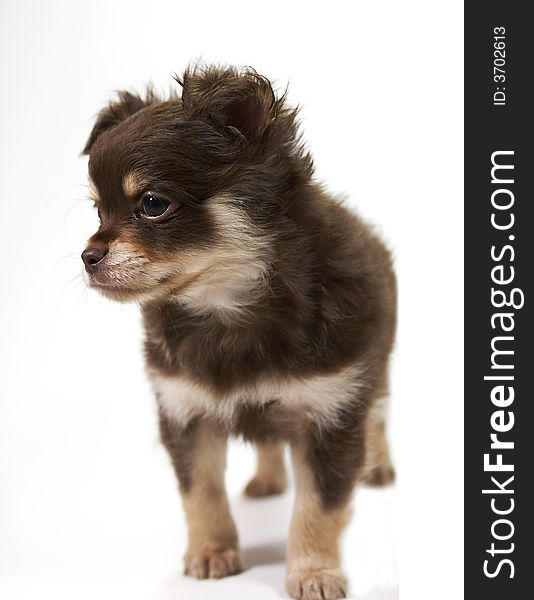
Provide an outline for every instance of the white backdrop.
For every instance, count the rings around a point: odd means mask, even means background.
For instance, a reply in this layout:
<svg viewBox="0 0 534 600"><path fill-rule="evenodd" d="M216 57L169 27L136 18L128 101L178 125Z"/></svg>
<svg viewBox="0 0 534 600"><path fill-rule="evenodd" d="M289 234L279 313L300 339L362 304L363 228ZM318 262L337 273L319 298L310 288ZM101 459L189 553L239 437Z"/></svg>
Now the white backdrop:
<svg viewBox="0 0 534 600"><path fill-rule="evenodd" d="M462 431L462 277L463 18L461 2L268 2L211 1L198 3L113 1L3 0L0 9L1 94L0 99L0 301L0 597L8 599L47 598L151 599L276 598L283 593L283 552L292 495L256 503L241 499L239 492L253 469L253 453L239 442L231 446L227 483L250 570L241 576L219 582L198 582L179 578L180 558L185 546L184 524L173 474L157 438L155 407L142 369L140 320L135 306L114 305L83 288L79 255L97 220L87 197L86 159L78 156L92 125L92 117L118 88L140 88L149 80L163 90L173 85L171 76L194 58L252 66L284 87L289 82L291 100L302 104L303 130L315 157L319 177L377 226L395 253L400 289L399 333L394 362L391 437L399 477L395 489L358 492L354 520L345 537L345 560L356 599L392 600L399 580L401 599L454 599L462 597Z"/></svg>

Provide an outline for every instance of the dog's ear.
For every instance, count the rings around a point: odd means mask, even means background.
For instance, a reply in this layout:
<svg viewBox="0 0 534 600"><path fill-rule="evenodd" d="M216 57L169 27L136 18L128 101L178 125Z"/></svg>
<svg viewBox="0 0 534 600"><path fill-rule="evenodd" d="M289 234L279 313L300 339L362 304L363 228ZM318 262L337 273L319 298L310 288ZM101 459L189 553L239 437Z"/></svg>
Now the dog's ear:
<svg viewBox="0 0 534 600"><path fill-rule="evenodd" d="M84 148L81 154L89 154L90 150L97 139L103 132L117 125L140 110L156 102L157 100L152 90L148 89L144 97L138 95L127 91L119 91L117 94L117 99L109 103L109 105L100 111L97 116L96 122L92 130Z"/></svg>
<svg viewBox="0 0 534 600"><path fill-rule="evenodd" d="M202 67L197 66L186 70L182 79L176 78L183 88L182 101L185 118L192 120L202 120L218 128L230 128L234 133L237 131L249 140L256 140L276 117L279 103L276 99L270 81L249 68L240 71L234 68Z"/></svg>

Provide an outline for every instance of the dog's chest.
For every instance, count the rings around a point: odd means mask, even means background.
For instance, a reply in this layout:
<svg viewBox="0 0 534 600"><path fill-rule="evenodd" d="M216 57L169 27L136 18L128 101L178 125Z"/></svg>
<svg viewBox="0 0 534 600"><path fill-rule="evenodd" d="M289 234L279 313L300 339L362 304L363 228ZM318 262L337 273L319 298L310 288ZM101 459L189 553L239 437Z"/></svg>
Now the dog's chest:
<svg viewBox="0 0 534 600"><path fill-rule="evenodd" d="M243 434L247 437L255 438L273 434L284 429L315 422L319 426L335 423L347 408L357 404L362 381L358 367L352 366L335 374L300 378L290 378L283 380L261 379L243 386L234 386L230 391L216 392L199 382L185 376L164 376L152 370L149 374L160 408L171 418L184 425L196 417L208 417L215 420L231 433Z"/></svg>
<svg viewBox="0 0 534 600"><path fill-rule="evenodd" d="M252 439L264 436L273 436L275 432L316 423L320 427L334 423L342 418L344 412L359 403L364 382L364 367L356 362L327 374L299 373L291 367L292 356L284 355L284 346L275 352L271 346L270 360L266 359L261 342L251 343L251 336L231 334L216 322L195 321L189 314L172 307L172 314L145 313L145 325L147 329L146 351L148 371L160 407L167 416L184 425L197 417L207 417L217 422L230 433L242 434ZM273 369L273 354L281 358ZM273 374L282 372L283 376Z"/></svg>

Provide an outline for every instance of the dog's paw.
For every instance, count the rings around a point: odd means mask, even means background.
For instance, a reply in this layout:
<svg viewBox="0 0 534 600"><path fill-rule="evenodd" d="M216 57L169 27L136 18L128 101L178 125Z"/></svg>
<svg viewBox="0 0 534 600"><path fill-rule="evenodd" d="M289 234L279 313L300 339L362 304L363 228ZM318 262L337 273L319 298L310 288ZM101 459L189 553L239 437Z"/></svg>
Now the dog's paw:
<svg viewBox="0 0 534 600"><path fill-rule="evenodd" d="M364 482L367 485L376 487L388 485L394 482L395 478L395 472L393 466L389 464L379 465L375 467L365 475Z"/></svg>
<svg viewBox="0 0 534 600"><path fill-rule="evenodd" d="M286 477L272 477L265 475L257 475L252 478L245 488L244 493L247 496L253 498L265 497L273 495L277 495L283 493L287 487Z"/></svg>
<svg viewBox="0 0 534 600"><path fill-rule="evenodd" d="M188 551L185 557L184 562L185 567L184 574L199 579L204 579L211 578L216 579L221 578L239 573L242 569L238 552L233 549L217 550L206 549L202 550Z"/></svg>
<svg viewBox="0 0 534 600"><path fill-rule="evenodd" d="M287 590L291 597L300 600L334 600L341 599L346 597L347 585L345 578L339 569L324 569L322 570L295 571L289 573L286 582Z"/></svg>

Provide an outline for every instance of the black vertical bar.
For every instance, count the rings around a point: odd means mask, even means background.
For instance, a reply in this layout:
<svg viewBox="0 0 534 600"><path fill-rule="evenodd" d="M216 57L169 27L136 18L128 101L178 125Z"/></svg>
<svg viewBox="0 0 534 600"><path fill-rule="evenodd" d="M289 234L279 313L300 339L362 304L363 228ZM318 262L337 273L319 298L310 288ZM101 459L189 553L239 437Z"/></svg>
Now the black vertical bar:
<svg viewBox="0 0 534 600"><path fill-rule="evenodd" d="M534 597L531 581L534 571L534 537L532 513L534 509L534 397L531 380L534 376L534 352L532 319L534 263L534 225L532 206L534 199L534 116L534 29L528 2L468 2L465 8L465 599L520 599ZM512 470L499 470L499 462ZM492 157L497 166L492 174Z"/></svg>

